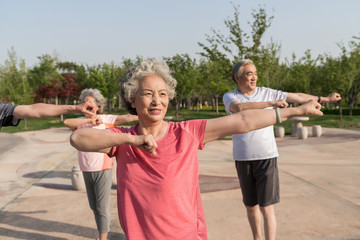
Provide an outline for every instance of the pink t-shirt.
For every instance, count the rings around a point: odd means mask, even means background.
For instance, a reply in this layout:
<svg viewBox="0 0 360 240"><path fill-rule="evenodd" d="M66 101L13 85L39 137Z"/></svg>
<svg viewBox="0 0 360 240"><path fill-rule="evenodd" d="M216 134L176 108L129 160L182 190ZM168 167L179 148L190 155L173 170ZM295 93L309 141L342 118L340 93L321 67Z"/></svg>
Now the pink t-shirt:
<svg viewBox="0 0 360 240"><path fill-rule="evenodd" d="M158 147L156 151L157 155L152 155L137 148L129 145L121 145L113 148L110 157L116 156L117 162L117 191L119 220L128 240L207 240L207 233L205 219L201 198L198 179L199 172L197 151L204 148L203 140L205 132L206 120L193 120L177 123L169 122L167 132L163 138L157 141ZM116 127L110 129L111 131L139 135L136 131L137 125L131 128Z"/></svg>
<svg viewBox="0 0 360 240"><path fill-rule="evenodd" d="M78 151L78 158L79 166L81 171L89 172L98 171L104 170L112 168L113 164L112 160L107 154L95 152L86 152ZM112 127L116 126L115 125L116 118L119 117L116 115L98 115L97 117L101 119L103 123L97 126L93 126L92 124L84 124L77 127L77 129L84 128L89 128L104 129Z"/></svg>

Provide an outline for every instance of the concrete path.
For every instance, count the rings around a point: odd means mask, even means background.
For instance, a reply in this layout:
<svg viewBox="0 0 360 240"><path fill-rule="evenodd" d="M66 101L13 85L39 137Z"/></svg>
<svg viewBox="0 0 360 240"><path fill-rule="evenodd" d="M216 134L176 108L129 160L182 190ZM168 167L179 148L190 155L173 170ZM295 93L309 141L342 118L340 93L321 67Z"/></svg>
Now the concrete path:
<svg viewBox="0 0 360 240"><path fill-rule="evenodd" d="M77 153L69 144L70 131L63 128L13 134L0 133L0 240L17 239L37 240L84 239L95 239L97 233L92 212L88 206L86 192L72 190L71 179L71 167L77 163ZM310 137L304 141L290 136L277 140L280 154L279 162L281 195L281 202L276 205L278 228L277 240L351 240L360 239L360 131L333 129L324 129L323 137L318 138ZM199 151L200 183L208 230L209 240L252 239L250 230L241 198L242 198L232 158L232 141L216 141L207 144L203 151ZM111 231L109 239L125 239L117 218L116 199L116 189L111 191Z"/></svg>

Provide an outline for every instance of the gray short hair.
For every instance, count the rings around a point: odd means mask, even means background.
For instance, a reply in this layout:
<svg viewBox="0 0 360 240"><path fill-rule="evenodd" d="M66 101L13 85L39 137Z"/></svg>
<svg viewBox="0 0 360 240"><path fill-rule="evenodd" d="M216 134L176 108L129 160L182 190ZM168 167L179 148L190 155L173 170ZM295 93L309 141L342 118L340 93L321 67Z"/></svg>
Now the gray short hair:
<svg viewBox="0 0 360 240"><path fill-rule="evenodd" d="M156 75L161 77L165 82L167 86L168 95L170 100L175 97L175 90L177 83L176 79L171 76L171 72L169 67L165 62L152 59L148 59L140 63L137 67L130 68L128 74L123 80L120 85L120 94L122 98L125 103L125 107L128 111L128 112L132 114L137 115L136 109L130 106L134 99L137 91L139 87L139 82L148 76L152 75Z"/></svg>
<svg viewBox="0 0 360 240"><path fill-rule="evenodd" d="M247 65L254 65L253 61L249 59L244 59L234 65L232 73L232 78L234 82L236 82L235 78L235 74L238 78L239 77L242 75L243 71L243 67Z"/></svg>
<svg viewBox="0 0 360 240"><path fill-rule="evenodd" d="M82 91L79 98L81 103L85 103L85 98L89 96L93 97L95 100L98 108L97 114L102 113L105 106L105 99L104 97L98 89L87 88Z"/></svg>

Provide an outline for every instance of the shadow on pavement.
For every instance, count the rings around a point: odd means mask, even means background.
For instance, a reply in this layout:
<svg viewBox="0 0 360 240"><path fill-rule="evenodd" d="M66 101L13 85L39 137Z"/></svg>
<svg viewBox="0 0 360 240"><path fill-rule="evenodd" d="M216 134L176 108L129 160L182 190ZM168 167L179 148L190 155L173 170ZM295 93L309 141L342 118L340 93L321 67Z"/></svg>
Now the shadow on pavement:
<svg viewBox="0 0 360 240"><path fill-rule="evenodd" d="M239 181L237 177L224 177L218 176L204 175L200 175L199 178L200 192L203 193L214 192L219 191L223 191L240 188L240 186Z"/></svg>
<svg viewBox="0 0 360 240"><path fill-rule="evenodd" d="M33 172L25 174L21 177L28 178L40 178L38 179L47 178L58 178L71 179L71 172L69 171L36 171L38 172Z"/></svg>
<svg viewBox="0 0 360 240"><path fill-rule="evenodd" d="M74 236L74 240L77 236L86 237L92 239L96 234L96 230L92 228L84 227L60 222L44 220L39 219L34 217L28 216L28 214L37 214L42 212L46 213L46 211L24 212L5 212L7 211L1 213L0 223L6 225L10 225L7 223L11 223L11 226L14 227L31 230L44 233L45 234L31 233L15 230L11 230L4 228L0 228L0 236L12 237L18 239L28 239L26 240L34 239L38 240L47 239L66 239L64 238L55 237L50 235L46 235L47 232L52 233L66 233Z"/></svg>

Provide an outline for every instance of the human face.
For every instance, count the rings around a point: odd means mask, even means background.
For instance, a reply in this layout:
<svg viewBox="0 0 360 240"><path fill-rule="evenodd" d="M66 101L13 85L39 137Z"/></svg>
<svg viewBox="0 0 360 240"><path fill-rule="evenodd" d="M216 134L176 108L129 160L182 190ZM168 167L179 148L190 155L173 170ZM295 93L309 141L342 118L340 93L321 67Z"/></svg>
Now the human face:
<svg viewBox="0 0 360 240"><path fill-rule="evenodd" d="M169 100L167 88L167 85L163 79L163 78L157 75L151 75L146 77L141 81L139 83L139 87L136 93L135 98L132 104L132 108L136 108L140 123L148 121L153 122L162 121L167 111Z"/></svg>
<svg viewBox="0 0 360 240"><path fill-rule="evenodd" d="M242 74L239 79L237 76L235 78L240 92L246 95L251 95L254 91L256 87L258 77L256 68L253 64L249 64L244 66L243 65L242 71L243 69Z"/></svg>
<svg viewBox="0 0 360 240"><path fill-rule="evenodd" d="M95 116L97 116L97 112L99 108L97 105L95 98L91 96L86 96L84 100L85 104L87 102L91 104L91 105L95 107L90 111L93 112L94 115L85 114L85 115L87 118L91 118Z"/></svg>

